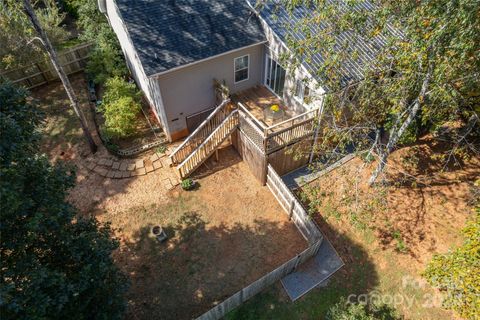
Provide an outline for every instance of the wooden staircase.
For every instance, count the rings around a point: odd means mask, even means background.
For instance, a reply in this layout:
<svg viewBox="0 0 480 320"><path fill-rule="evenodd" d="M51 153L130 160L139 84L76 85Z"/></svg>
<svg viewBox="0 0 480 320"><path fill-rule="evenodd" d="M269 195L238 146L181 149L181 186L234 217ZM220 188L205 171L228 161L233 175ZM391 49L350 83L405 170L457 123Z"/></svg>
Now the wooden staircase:
<svg viewBox="0 0 480 320"><path fill-rule="evenodd" d="M172 163L176 168L179 175L182 179L189 176L193 172L214 153L217 149L233 132L239 125L238 110L231 111L231 105L229 99L223 101L187 139L178 147L174 151L170 156Z"/></svg>

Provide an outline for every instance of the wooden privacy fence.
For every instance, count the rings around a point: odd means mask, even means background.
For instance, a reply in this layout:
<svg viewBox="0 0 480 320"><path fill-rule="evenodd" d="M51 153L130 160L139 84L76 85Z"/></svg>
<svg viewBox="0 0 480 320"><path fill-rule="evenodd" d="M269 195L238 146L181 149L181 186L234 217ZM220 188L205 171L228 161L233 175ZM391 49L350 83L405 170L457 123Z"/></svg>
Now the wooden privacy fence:
<svg viewBox="0 0 480 320"><path fill-rule="evenodd" d="M58 75L49 59L44 60L35 62L25 67L0 72L0 77L4 80L9 80L13 83L31 89L58 79ZM83 43L63 51L59 52L58 56L60 63L68 75L85 69L88 56L93 45L93 43Z"/></svg>
<svg viewBox="0 0 480 320"><path fill-rule="evenodd" d="M270 164L267 166L267 185L277 200L286 212L288 212L290 219L293 220L300 232L309 243L311 245L323 237L316 224L311 218L301 203L283 181Z"/></svg>
<svg viewBox="0 0 480 320"><path fill-rule="evenodd" d="M267 185L276 198L295 223L297 227L309 244L308 248L277 268L234 294L216 306L197 318L197 320L216 320L222 318L229 312L274 283L294 271L299 266L317 253L323 240L323 236L312 219L308 216L307 212L270 165L268 167Z"/></svg>
<svg viewBox="0 0 480 320"><path fill-rule="evenodd" d="M181 163L196 149L202 144L205 140L225 119L229 113L227 109L230 101L231 100L227 99L222 102L194 131L193 133L189 135L187 139L174 150L170 156L172 163L176 165Z"/></svg>
<svg viewBox="0 0 480 320"><path fill-rule="evenodd" d="M244 109L240 107L239 109L239 128L251 141L257 147L265 154L265 137L264 132L257 127L250 116L246 113Z"/></svg>

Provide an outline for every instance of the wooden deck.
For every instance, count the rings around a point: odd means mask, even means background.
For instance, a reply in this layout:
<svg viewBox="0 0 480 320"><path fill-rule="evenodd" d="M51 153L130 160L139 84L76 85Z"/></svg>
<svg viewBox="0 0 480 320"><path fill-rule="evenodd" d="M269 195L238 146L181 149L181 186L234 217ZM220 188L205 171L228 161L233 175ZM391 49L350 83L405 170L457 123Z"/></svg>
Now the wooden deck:
<svg viewBox="0 0 480 320"><path fill-rule="evenodd" d="M239 102L243 104L254 117L267 127L269 127L275 124L293 117L299 114L292 110L279 98L263 85L259 85L232 95L232 102L237 103ZM269 108L274 104L278 105L282 111L282 116L274 120L266 117L264 110Z"/></svg>

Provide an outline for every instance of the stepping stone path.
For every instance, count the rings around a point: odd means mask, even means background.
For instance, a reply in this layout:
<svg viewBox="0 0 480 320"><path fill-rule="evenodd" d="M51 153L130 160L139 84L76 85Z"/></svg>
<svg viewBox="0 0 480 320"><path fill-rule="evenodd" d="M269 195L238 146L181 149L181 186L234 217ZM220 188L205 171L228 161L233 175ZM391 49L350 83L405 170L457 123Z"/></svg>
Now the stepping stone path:
<svg viewBox="0 0 480 320"><path fill-rule="evenodd" d="M84 164L87 169L103 177L114 179L122 179L145 175L161 170L162 185L169 190L171 189L180 183L179 177L175 174L174 169L170 167L171 163L170 158L165 154L155 153L152 155L141 158L127 159L120 159L113 156L98 157L92 156L87 158Z"/></svg>

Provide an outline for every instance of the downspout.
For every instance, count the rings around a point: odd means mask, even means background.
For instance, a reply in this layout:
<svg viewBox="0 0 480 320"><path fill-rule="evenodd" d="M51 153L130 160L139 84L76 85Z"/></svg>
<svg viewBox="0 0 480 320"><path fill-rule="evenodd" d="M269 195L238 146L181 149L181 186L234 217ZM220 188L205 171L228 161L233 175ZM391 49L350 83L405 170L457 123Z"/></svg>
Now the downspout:
<svg viewBox="0 0 480 320"><path fill-rule="evenodd" d="M317 113L318 122L316 127L315 129L314 138L308 164L311 164L313 160L314 155L314 151L316 143L317 143L320 126L323 115L323 111L325 103L325 99L322 99L322 104L318 112Z"/></svg>
<svg viewBox="0 0 480 320"><path fill-rule="evenodd" d="M106 0L97 0L97 5L100 12L106 15L107 13L106 4Z"/></svg>

